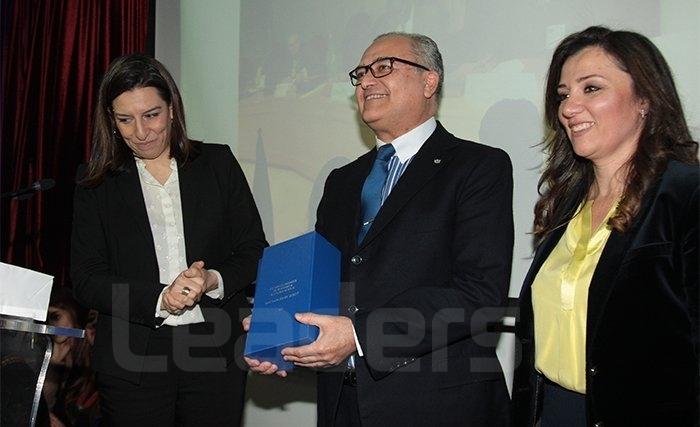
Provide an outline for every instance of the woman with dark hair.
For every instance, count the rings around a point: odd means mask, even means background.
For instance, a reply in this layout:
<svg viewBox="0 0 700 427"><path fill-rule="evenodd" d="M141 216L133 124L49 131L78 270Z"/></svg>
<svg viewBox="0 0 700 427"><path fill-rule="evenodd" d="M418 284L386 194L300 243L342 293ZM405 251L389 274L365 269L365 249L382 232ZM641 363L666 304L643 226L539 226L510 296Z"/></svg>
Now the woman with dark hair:
<svg viewBox="0 0 700 427"><path fill-rule="evenodd" d="M266 243L258 213L243 172L227 146L190 141L187 137L182 100L174 81L162 64L146 55L133 54L116 59L105 74L99 90L91 159L75 191L71 271L74 293L80 303L99 312L93 356L104 423L111 425L239 425L241 417L246 374L233 359L238 353L235 343L242 332L238 312L246 304L243 291L255 278L257 262Z"/></svg>
<svg viewBox="0 0 700 427"><path fill-rule="evenodd" d="M698 424L698 193L699 189L698 144L691 138L670 70L659 50L645 37L637 33L592 27L566 37L556 48L549 69L545 98L546 123L551 131L545 141L546 165L539 183L540 198L535 207L534 233L537 243L534 259L521 290L520 311L516 327L522 346L522 359L516 369L513 393L516 425L546 426L658 425L689 426Z"/></svg>
<svg viewBox="0 0 700 427"><path fill-rule="evenodd" d="M80 339L57 335L52 337L53 344L51 358L43 388L43 394L50 412L51 426L65 425L78 427L98 425L100 416L98 395L95 384L95 377L90 365L90 358L92 343L88 338ZM48 323L53 326L72 328L86 329L90 328L88 311L78 305L66 287L55 287L52 293L48 311Z"/></svg>

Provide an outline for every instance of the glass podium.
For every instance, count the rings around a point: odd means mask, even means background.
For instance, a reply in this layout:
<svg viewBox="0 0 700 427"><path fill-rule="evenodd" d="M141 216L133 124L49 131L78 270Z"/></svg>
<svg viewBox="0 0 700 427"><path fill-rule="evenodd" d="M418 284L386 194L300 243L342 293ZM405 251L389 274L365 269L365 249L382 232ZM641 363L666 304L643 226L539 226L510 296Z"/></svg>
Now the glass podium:
<svg viewBox="0 0 700 427"><path fill-rule="evenodd" d="M31 319L0 315L0 426L34 426L37 420L37 415L42 404L42 390L52 352L52 336L63 336L79 338L84 338L86 332L82 329L64 328L38 323Z"/></svg>

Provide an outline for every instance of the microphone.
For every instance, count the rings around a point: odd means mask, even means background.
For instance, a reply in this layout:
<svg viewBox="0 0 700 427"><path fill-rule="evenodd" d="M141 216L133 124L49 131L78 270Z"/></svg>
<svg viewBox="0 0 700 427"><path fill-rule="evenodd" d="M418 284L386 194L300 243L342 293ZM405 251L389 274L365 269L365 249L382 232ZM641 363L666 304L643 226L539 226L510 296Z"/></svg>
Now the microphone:
<svg viewBox="0 0 700 427"><path fill-rule="evenodd" d="M35 182L28 187L15 191L3 193L0 198L16 198L19 200L23 200L32 197L34 193L47 190L52 188L56 185L55 180L49 178L45 178Z"/></svg>

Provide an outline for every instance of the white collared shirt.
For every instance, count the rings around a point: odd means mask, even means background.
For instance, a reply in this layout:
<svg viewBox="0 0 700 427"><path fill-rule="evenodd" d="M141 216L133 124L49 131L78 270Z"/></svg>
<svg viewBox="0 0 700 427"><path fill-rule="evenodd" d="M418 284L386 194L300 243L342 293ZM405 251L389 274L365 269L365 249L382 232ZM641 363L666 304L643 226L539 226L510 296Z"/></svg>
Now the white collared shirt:
<svg viewBox="0 0 700 427"><path fill-rule="evenodd" d="M136 158L136 163L150 226L153 237L159 271L159 280L166 288L176 279L179 274L188 268L186 257L185 239L177 163L173 157L170 162L171 173L164 185L160 184L147 169L144 160ZM162 324L173 326L204 322L204 318L201 309L197 303L191 310L186 310L177 316L161 309L161 299L159 296L155 310L155 316L165 319ZM223 296L223 281L221 276L216 270L209 270L217 275L219 282L218 288L207 293L209 297L219 299Z"/></svg>
<svg viewBox="0 0 700 427"><path fill-rule="evenodd" d="M390 159L387 166L389 172L385 183L382 190L382 197L381 204L383 205L387 198L414 157L425 142L435 130L437 125L435 118L431 117L420 125L390 142L395 149L395 153ZM377 139L377 149L388 143Z"/></svg>
<svg viewBox="0 0 700 427"><path fill-rule="evenodd" d="M436 118L432 117L427 120L415 128L391 141L382 141L377 138L375 143L378 148L391 142L394 146L395 152L394 156L399 158L401 165L412 159L414 155L418 152L427 139L430 137L437 127Z"/></svg>

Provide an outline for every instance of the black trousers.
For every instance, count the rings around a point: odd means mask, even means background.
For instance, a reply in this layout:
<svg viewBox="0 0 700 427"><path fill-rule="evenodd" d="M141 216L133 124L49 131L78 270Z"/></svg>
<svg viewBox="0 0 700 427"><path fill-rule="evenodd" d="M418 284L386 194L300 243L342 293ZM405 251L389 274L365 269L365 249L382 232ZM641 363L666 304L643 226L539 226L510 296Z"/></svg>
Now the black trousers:
<svg viewBox="0 0 700 427"><path fill-rule="evenodd" d="M147 353L151 357L144 367L139 384L135 384L99 371L97 377L103 425L136 427L142 425L151 427L188 426L240 426L244 401L246 373L234 363L226 364L224 358L219 355L217 349L212 347L201 347L202 339L190 334L188 326L169 327L163 326L150 336Z"/></svg>
<svg viewBox="0 0 700 427"><path fill-rule="evenodd" d="M501 380L463 384L429 392L418 389L412 391L415 396L412 406L408 407L404 404L388 402L382 413L377 413L365 418L365 425L386 427L403 426L442 426L505 427L509 425L509 399L505 383ZM362 390L346 383L342 386L336 414L333 421L332 427L363 427L359 407L358 394ZM464 405L457 407L452 399L456 396L464 396ZM433 407L439 407L444 410L436 412ZM327 423L319 422L320 426L326 427ZM442 402L450 402L445 406Z"/></svg>
<svg viewBox="0 0 700 427"><path fill-rule="evenodd" d="M356 385L343 384L337 411L334 423L334 427L361 427L361 423Z"/></svg>
<svg viewBox="0 0 700 427"><path fill-rule="evenodd" d="M550 381L546 380L544 386L542 411L540 427L557 427L561 426L574 427L586 427L587 424L585 395L568 390Z"/></svg>

